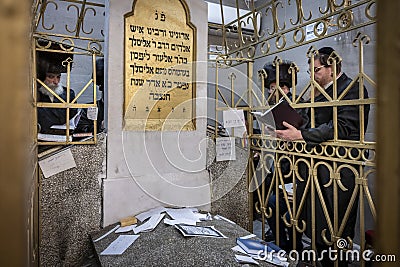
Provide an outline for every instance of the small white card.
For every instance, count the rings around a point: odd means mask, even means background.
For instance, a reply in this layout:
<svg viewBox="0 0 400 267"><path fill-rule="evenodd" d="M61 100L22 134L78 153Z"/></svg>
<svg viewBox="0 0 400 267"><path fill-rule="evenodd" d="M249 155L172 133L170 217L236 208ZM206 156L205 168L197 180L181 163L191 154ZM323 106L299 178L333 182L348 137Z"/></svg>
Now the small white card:
<svg viewBox="0 0 400 267"><path fill-rule="evenodd" d="M87 110L87 118L91 120L97 120L98 112L98 108L96 107L88 107Z"/></svg>
<svg viewBox="0 0 400 267"><path fill-rule="evenodd" d="M159 223L163 218L166 215L164 214L157 214L159 215L154 215L147 221L139 226L135 227L133 230L134 233L137 234L141 232L144 232L151 231L156 228Z"/></svg>
<svg viewBox="0 0 400 267"><path fill-rule="evenodd" d="M216 161L236 160L235 137L219 137L217 138L216 139Z"/></svg>
<svg viewBox="0 0 400 267"><path fill-rule="evenodd" d="M167 210L167 208L160 206L141 213L135 216L138 220L142 222L148 218L152 217L154 215L158 215Z"/></svg>
<svg viewBox="0 0 400 267"><path fill-rule="evenodd" d="M235 258L237 262L242 263L249 263L259 265L259 263L252 258L253 257L240 255L235 255Z"/></svg>
<svg viewBox="0 0 400 267"><path fill-rule="evenodd" d="M171 220L166 218L165 220L164 218L164 223L168 225L182 224L191 225L196 225L196 221L195 221L188 219L183 219Z"/></svg>
<svg viewBox="0 0 400 267"><path fill-rule="evenodd" d="M76 167L76 164L73 157L72 153L70 149L66 149L66 150L60 152L54 155L39 161L39 165L43 173L45 178L47 178L51 176L66 170Z"/></svg>
<svg viewBox="0 0 400 267"><path fill-rule="evenodd" d="M123 227L119 227L115 232L116 233L122 233L126 232L133 231L133 230L137 225L138 224L135 224L131 225Z"/></svg>
<svg viewBox="0 0 400 267"><path fill-rule="evenodd" d="M117 239L112 242L100 255L120 255L140 236L138 235L120 235Z"/></svg>
<svg viewBox="0 0 400 267"><path fill-rule="evenodd" d="M227 110L224 110L223 113L223 123L225 128L234 127L243 127L245 126L245 122L243 110L231 109Z"/></svg>

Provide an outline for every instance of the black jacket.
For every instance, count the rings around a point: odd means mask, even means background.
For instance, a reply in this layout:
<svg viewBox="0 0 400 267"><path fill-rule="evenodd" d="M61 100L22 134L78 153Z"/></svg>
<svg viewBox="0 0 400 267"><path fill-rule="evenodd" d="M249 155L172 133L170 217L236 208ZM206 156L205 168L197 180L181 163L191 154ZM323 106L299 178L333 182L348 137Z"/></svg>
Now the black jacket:
<svg viewBox="0 0 400 267"><path fill-rule="evenodd" d="M315 128L310 128L311 124L311 109L308 110L309 123L301 131L304 140L309 144L317 144L334 139L333 118L333 107L319 107L315 109ZM359 105L349 105L347 106L340 106L337 108L338 130L338 135L339 139L352 140L359 140L360 136ZM337 80L337 95L340 96L352 80L343 73ZM354 84L343 99L346 100L359 98L359 83L354 83ZM364 111L365 131L367 126L370 107L369 105L365 105ZM315 102L326 102L327 100L323 94L321 94L315 97ZM327 94L332 97L333 93L333 85L332 85L325 90ZM368 93L364 86L364 98L368 98Z"/></svg>
<svg viewBox="0 0 400 267"><path fill-rule="evenodd" d="M323 203L325 203L331 223L333 224L334 198L333 183L329 186L325 187L330 181L333 174L326 165L320 165L317 169L317 181L323 198L323 202L316 190L315 193L315 215L316 241L318 246L325 246L321 235L323 230L326 229L326 237L330 240L330 233L323 209ZM325 141L331 140L334 136L333 113L333 108L331 107L321 107L315 108L315 128L310 128L311 120L305 128L300 130L304 139L308 145L314 146ZM339 139L348 140L359 140L360 134L359 105L347 105L337 107L338 133ZM299 172L304 181L297 180L297 205L299 205L303 194L306 194L306 202L302 209L300 220L306 221L306 234L311 237L312 216L311 197L310 187L305 193L307 180L312 178L307 166L301 162L298 165ZM348 168L342 168L340 172L341 182L347 190L344 191L338 187L338 209L339 227L349 206L350 200L355 187L355 174ZM342 234L342 238L348 237L353 238L355 225L357 216L358 200L358 193L356 200L350 211L349 216L347 220ZM338 97L352 81L344 73L337 79ZM359 84L355 82L344 98L345 100L354 99L359 99ZM367 126L369 110L369 105L365 105L364 110L365 131ZM315 102L324 102L328 100L321 94L315 98ZM325 90L331 97L333 92L333 84ZM326 164L333 170L334 166L332 161L323 161ZM368 92L364 87L364 98L368 98ZM322 162L316 159L314 165ZM338 166L343 165L338 162ZM301 223L298 227L302 228ZM359 167L355 166L357 171ZM310 110L308 114L310 117Z"/></svg>
<svg viewBox="0 0 400 267"><path fill-rule="evenodd" d="M50 127L53 125L62 125L66 123L66 108L37 108L38 123L40 126L40 133L54 133ZM38 91L37 96L37 102L47 102L51 103L50 97ZM77 113L77 109L71 107L69 114L70 119L74 117ZM63 87L63 91L61 95L59 95L62 99L66 101L67 97L66 93L68 88ZM75 98L75 92L70 88L70 102ZM61 103L55 96L52 103Z"/></svg>

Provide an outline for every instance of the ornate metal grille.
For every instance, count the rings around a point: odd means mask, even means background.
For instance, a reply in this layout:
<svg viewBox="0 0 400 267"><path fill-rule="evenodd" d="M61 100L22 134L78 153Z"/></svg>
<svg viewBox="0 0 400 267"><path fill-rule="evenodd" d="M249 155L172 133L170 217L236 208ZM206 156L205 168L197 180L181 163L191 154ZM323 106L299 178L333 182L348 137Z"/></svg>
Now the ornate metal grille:
<svg viewBox="0 0 400 267"><path fill-rule="evenodd" d="M359 140L344 140L338 137L338 108L345 106L356 106L359 114L363 114L367 106L376 104L376 100L373 96L366 99L362 90L365 86L374 93L377 84L364 70L364 47L371 42L370 37L362 32L368 26L373 27L376 22L375 10L376 2L372 0L360 1L343 1L339 3L333 0L315 2L314 10L305 12L304 1L250 1L250 11L245 15L237 16L236 20L224 24L223 5L225 1L220 0L222 20L223 24L219 27L220 43L217 47L217 59L213 62L216 69L216 77L215 98L223 102L223 107L216 105L216 122L222 111L231 108L236 108L248 111L266 110L268 101L277 96L276 92L280 92L294 109L309 109L311 116L311 126L315 127L315 109L329 106L333 111L334 134L332 140L310 147L303 141L288 142L270 135L262 127L261 134L254 134L252 127L248 127L248 138L251 150L248 167L249 189L255 189L257 200L253 207L262 217L263 237L265 218L274 218L277 226L277 234L285 229L279 229L279 221L282 217L293 238L292 243L296 246L297 233L308 232L311 239L311 249L316 250L318 238L325 245L336 249L341 248L337 241L346 240L347 245L345 249L353 249L354 240L344 233L345 226L349 223L349 214L353 208L359 209L359 222L358 220L360 252L366 249L365 241L366 217L369 212L375 221L376 217L375 205L368 185L375 173L375 141L367 140L364 130L367 122L363 115L359 115ZM333 78L333 96L328 96L311 74L305 86L300 88L292 87L292 98L287 98L278 82L276 89L268 95L264 88L265 71L259 71L260 91L253 87L253 65L257 60L275 56L273 62L279 77L279 66L282 62L282 53L299 47L309 45L306 56L310 59L312 70L317 48L313 45L322 39L331 38L337 40L350 37L348 43L352 44L358 61L357 74L340 95L337 89L336 74ZM231 85L225 92L219 88L218 82L221 77L220 69L244 65L247 70L247 89L241 91L235 84L236 75L230 74ZM358 82L359 94L358 99L345 99L351 87ZM280 205L277 197L275 201L276 211L267 204L272 195L283 196L284 207ZM345 187L347 177L343 177L343 170L354 175L354 187L350 188ZM346 208L338 206L343 191L350 195ZM320 219L326 220L326 226L319 237L316 231L316 225ZM293 62L289 72L294 80L295 73L306 71ZM336 62L342 61L342 55L335 54L330 57L330 63L335 71ZM327 102L315 102L315 90L326 96ZM257 19L260 15L269 22L258 31ZM325 168L329 178L327 182L321 183L320 168ZM289 195L283 188L288 181L293 183L293 195ZM283 174L281 168L282 161L288 161L290 166L288 173ZM280 13L295 7L294 17L285 17ZM311 217L306 220L301 215L308 203ZM250 24L254 30L250 34L242 28ZM332 198L327 198L323 190L331 190ZM297 185L302 184L302 195L297 194ZM260 155L258 165L253 161L256 153ZM320 205L322 212L317 218L316 207ZM247 121L253 121L251 114L247 112ZM270 181L264 178L273 170ZM283 208L287 210L283 216L279 210ZM235 6L239 11L239 0ZM362 267L366 263L360 258ZM282 22L286 18L290 23ZM302 97L309 101L302 102ZM243 101L248 106L242 107ZM374 120L371 113L370 121ZM339 213L340 208L345 211Z"/></svg>
<svg viewBox="0 0 400 267"><path fill-rule="evenodd" d="M37 110L41 108L54 109L66 109L66 129L63 137L54 141L39 141L38 145L81 144L92 144L97 142L96 134L97 128L97 121L93 119L93 131L88 134L94 137L89 140L72 141L70 121L71 117L69 114L72 109L97 108L96 77L96 58L103 57L104 37L104 31L103 33L105 9L104 1L85 1L63 0L55 1L39 0L34 2L33 7L33 41L32 45L33 55L33 76L35 80L32 93ZM66 99L62 99L48 87L37 77L39 61L38 55L43 52L47 55L60 58L65 71L66 88L68 93ZM56 98L60 101L58 103L38 102L37 97L37 90L41 85ZM75 73L71 72L73 67L93 74L86 77L74 77ZM72 81L80 79L81 88L71 88ZM69 96L70 88L76 92L76 97L73 98ZM92 100L82 100L84 95L88 95Z"/></svg>

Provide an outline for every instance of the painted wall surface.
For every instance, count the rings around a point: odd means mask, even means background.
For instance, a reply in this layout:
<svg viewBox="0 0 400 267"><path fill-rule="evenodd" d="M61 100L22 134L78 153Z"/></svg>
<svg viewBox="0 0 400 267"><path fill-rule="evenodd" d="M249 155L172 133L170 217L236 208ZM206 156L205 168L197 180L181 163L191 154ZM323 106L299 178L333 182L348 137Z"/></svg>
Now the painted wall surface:
<svg viewBox="0 0 400 267"><path fill-rule="evenodd" d="M203 1L191 0L186 1L189 8L191 21L197 28L197 61L203 61L196 65L196 131L123 131L123 123L124 79L123 75L124 57L124 15L132 10L133 0L112 0L108 3L106 18L106 32L108 37L106 51L108 91L108 115L107 170L107 177L104 181L104 213L103 224L107 225L113 223L126 216L133 215L159 205L178 206L203 206L207 208L210 201L210 193L209 176L206 170L206 128L207 106L206 100L207 94L206 82L207 78L207 6Z"/></svg>

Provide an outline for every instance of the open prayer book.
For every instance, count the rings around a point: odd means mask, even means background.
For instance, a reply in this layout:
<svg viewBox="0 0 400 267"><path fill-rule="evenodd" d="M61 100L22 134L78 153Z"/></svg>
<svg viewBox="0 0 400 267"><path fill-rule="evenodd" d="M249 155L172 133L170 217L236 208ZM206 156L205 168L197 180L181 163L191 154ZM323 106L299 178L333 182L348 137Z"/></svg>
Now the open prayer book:
<svg viewBox="0 0 400 267"><path fill-rule="evenodd" d="M69 124L69 129L74 131L77 126L81 117L81 110L79 110L76 115L72 118L70 119ZM62 124L64 125L53 125L49 128L54 129L58 129L65 130L66 128L66 124Z"/></svg>
<svg viewBox="0 0 400 267"><path fill-rule="evenodd" d="M258 121L264 124L268 127L272 129L282 130L287 128L283 124L283 120L290 124L294 126L295 128L299 129L303 123L303 119L299 113L292 107L290 105L286 100L285 102L283 97L279 102L264 112L252 112L255 116ZM273 120L275 124L275 128L273 125Z"/></svg>

